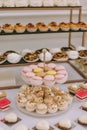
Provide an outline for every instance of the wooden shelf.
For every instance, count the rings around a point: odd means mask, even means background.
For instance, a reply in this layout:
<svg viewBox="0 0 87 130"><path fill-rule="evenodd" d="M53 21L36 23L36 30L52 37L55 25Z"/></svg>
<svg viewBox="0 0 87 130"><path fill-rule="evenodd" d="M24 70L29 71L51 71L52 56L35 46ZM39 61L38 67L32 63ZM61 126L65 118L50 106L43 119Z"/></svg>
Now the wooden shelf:
<svg viewBox="0 0 87 130"><path fill-rule="evenodd" d="M0 11L14 10L78 10L83 6L61 6L57 7L0 7Z"/></svg>

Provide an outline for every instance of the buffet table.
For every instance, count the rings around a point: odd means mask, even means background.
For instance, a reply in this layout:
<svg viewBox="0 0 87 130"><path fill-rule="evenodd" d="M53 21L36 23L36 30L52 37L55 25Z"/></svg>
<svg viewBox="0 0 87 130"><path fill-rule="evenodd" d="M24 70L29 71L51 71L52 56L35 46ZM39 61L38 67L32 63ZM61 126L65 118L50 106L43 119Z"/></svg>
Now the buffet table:
<svg viewBox="0 0 87 130"><path fill-rule="evenodd" d="M55 127L55 124L58 123L58 122L60 119L67 118L71 120L74 128L72 129L77 130L83 130L87 129L87 127L83 127L85 126L80 125L76 122L77 118L81 115L83 115L87 114L87 112L81 109L80 106L85 102L87 101L78 101L74 96L74 99L72 104L68 111L60 115L58 115L51 117L41 118L37 117L33 117L29 115L27 115L18 110L15 99L16 97L17 92L18 94L19 89L9 89L11 90L6 90L7 95L8 99L12 100L11 101L11 105L9 106L11 106L9 110L5 111L4 112L0 111L0 120L4 118L4 117L7 113L12 112L16 113L21 120L15 124L11 125L7 125L2 122L0 122L0 126L1 126L6 130L14 130L16 126L18 126L20 124L24 124L30 129L28 130L32 130L32 128L34 128L38 121L43 120L43 119L49 122L50 126L53 127L55 130L59 129ZM69 86L69 84L65 84L60 86L62 88L60 89L67 90L67 86Z"/></svg>

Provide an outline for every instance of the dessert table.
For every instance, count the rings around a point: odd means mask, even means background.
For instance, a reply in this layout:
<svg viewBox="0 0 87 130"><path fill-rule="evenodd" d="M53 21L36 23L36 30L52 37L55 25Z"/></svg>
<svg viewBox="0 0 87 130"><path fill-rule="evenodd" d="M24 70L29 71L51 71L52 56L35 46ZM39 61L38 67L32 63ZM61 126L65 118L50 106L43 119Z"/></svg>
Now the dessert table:
<svg viewBox="0 0 87 130"><path fill-rule="evenodd" d="M72 104L68 111L67 111L64 113L60 115L58 115L51 117L44 117L46 118L40 117L33 117L29 115L27 115L18 110L15 99L16 97L16 95L19 91L19 89L8 89L7 91L6 89L7 97L10 101L11 99L11 102L10 109L9 109L6 111L0 111L0 120L3 119L6 114L12 112L16 113L20 119L20 121L14 124L8 125L2 122L0 122L0 126L2 127L6 130L14 130L16 127L17 126L20 124L24 124L30 129L28 130L33 130L33 129L39 121L43 120L43 119L49 122L49 125L55 129L55 130L59 130L57 129L59 128L55 127L55 123L56 125L60 119L62 119L66 118L70 119L73 125L73 130L83 130L87 129L87 127L85 127L77 123L77 121L76 121L79 116L82 115L86 115L87 113L87 112L81 109L80 106L85 102L86 102L86 100L84 101L78 101L75 97L74 95L74 99ZM67 87L71 84L65 84L63 85L58 86L60 87L64 90L67 91Z"/></svg>

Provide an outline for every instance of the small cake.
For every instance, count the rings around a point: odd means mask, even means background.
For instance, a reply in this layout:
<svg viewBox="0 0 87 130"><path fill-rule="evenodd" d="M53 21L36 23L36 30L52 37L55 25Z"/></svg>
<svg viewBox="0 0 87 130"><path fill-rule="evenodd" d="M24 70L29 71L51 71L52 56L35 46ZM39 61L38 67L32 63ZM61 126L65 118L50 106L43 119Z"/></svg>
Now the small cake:
<svg viewBox="0 0 87 130"><path fill-rule="evenodd" d="M87 115L81 115L83 116L79 116L77 120L79 124L83 125L87 125Z"/></svg>
<svg viewBox="0 0 87 130"><path fill-rule="evenodd" d="M36 124L36 129L39 130L49 130L50 127L48 122L44 120L41 121Z"/></svg>
<svg viewBox="0 0 87 130"><path fill-rule="evenodd" d="M53 69L57 68L56 67L56 64L52 63L48 63L50 64L47 64L47 66Z"/></svg>
<svg viewBox="0 0 87 130"><path fill-rule="evenodd" d="M11 53L7 55L7 61L10 63L18 63L21 59L21 55L15 53Z"/></svg>
<svg viewBox="0 0 87 130"><path fill-rule="evenodd" d="M58 31L59 30L59 26L56 22L52 22L48 24L49 30L52 31Z"/></svg>
<svg viewBox="0 0 87 130"><path fill-rule="evenodd" d="M58 128L60 128L62 130L67 130L71 129L72 125L70 120L66 118L65 119L61 119L58 123Z"/></svg>
<svg viewBox="0 0 87 130"><path fill-rule="evenodd" d="M68 76L65 77L63 74L59 74L55 76L56 82L56 83L60 84L66 82Z"/></svg>
<svg viewBox="0 0 87 130"><path fill-rule="evenodd" d="M3 4L4 7L14 7L15 5L15 0L2 0L4 1Z"/></svg>
<svg viewBox="0 0 87 130"><path fill-rule="evenodd" d="M68 5L67 0L54 0L54 5L57 6L67 6Z"/></svg>
<svg viewBox="0 0 87 130"><path fill-rule="evenodd" d="M42 62L43 61L45 60L46 62L51 61L53 56L52 55L50 52L46 51L45 53L45 57L43 51L40 55L39 53L39 58Z"/></svg>
<svg viewBox="0 0 87 130"><path fill-rule="evenodd" d="M12 33L14 31L14 27L10 24L4 24L3 27L2 27L4 32L7 33Z"/></svg>
<svg viewBox="0 0 87 130"><path fill-rule="evenodd" d="M42 114L46 114L47 112L47 105L43 103L41 104L37 104L36 111L37 113Z"/></svg>
<svg viewBox="0 0 87 130"><path fill-rule="evenodd" d="M80 29L80 25L77 23L75 23L71 22L70 25L70 29L76 31L78 31Z"/></svg>
<svg viewBox="0 0 87 130"><path fill-rule="evenodd" d="M28 129L24 124L22 124L18 126L13 130L28 130Z"/></svg>
<svg viewBox="0 0 87 130"><path fill-rule="evenodd" d="M47 7L51 7L54 6L54 0L43 0L43 6Z"/></svg>
<svg viewBox="0 0 87 130"><path fill-rule="evenodd" d="M40 32L47 32L48 30L48 26L44 24L41 24L41 26L40 24L38 28Z"/></svg>
<svg viewBox="0 0 87 130"><path fill-rule="evenodd" d="M71 93L75 93L76 91L80 89L79 85L73 84L68 87L68 88Z"/></svg>
<svg viewBox="0 0 87 130"><path fill-rule="evenodd" d="M63 22L59 24L60 29L63 31L69 31L70 27L68 23L65 23Z"/></svg>
<svg viewBox="0 0 87 130"><path fill-rule="evenodd" d="M25 30L25 26L20 23L16 23L16 26L15 24L14 28L17 33L23 33Z"/></svg>
<svg viewBox="0 0 87 130"><path fill-rule="evenodd" d="M42 0L30 0L30 6L35 7L41 7L42 5Z"/></svg>
<svg viewBox="0 0 87 130"><path fill-rule="evenodd" d="M39 26L43 25L45 23L43 22L38 22L37 24L36 22L36 27L39 28Z"/></svg>
<svg viewBox="0 0 87 130"><path fill-rule="evenodd" d="M87 102L86 102L82 105L82 109L86 111L87 111Z"/></svg>
<svg viewBox="0 0 87 130"><path fill-rule="evenodd" d="M28 23L26 26L27 31L30 32L36 32L37 30L37 29L36 25L31 24L33 23Z"/></svg>
<svg viewBox="0 0 87 130"><path fill-rule="evenodd" d="M29 0L15 0L15 6L18 7L28 7L29 3Z"/></svg>
<svg viewBox="0 0 87 130"><path fill-rule="evenodd" d="M48 106L48 113L56 113L58 109L57 104L55 103L49 103Z"/></svg>
<svg viewBox="0 0 87 130"><path fill-rule="evenodd" d="M15 113L9 113L4 117L5 121L5 122L12 123L13 123L17 122L18 117L17 116Z"/></svg>
<svg viewBox="0 0 87 130"><path fill-rule="evenodd" d="M50 75L46 75L44 78L44 84L47 86L52 86L56 83L55 82L54 76Z"/></svg>
<svg viewBox="0 0 87 130"><path fill-rule="evenodd" d="M25 106L27 111L31 112L35 110L36 108L36 103L27 101L26 106Z"/></svg>
<svg viewBox="0 0 87 130"><path fill-rule="evenodd" d="M68 3L69 6L80 6L80 1L78 0L69 0Z"/></svg>
<svg viewBox="0 0 87 130"><path fill-rule="evenodd" d="M38 67L33 70L34 73L38 73L43 72L43 69Z"/></svg>
<svg viewBox="0 0 87 130"><path fill-rule="evenodd" d="M72 51L68 51L67 54L70 59L77 59L79 56L78 52L73 50Z"/></svg>

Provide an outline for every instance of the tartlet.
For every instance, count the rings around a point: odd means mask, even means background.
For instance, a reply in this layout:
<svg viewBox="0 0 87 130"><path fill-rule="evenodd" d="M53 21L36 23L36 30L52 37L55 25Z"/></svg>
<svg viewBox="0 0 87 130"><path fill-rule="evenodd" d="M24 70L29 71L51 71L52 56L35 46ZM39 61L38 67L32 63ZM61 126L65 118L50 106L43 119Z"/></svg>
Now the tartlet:
<svg viewBox="0 0 87 130"><path fill-rule="evenodd" d="M71 26L67 23L66 23L63 22L59 24L60 29L63 31L69 31L70 27Z"/></svg>
<svg viewBox="0 0 87 130"><path fill-rule="evenodd" d="M48 24L49 30L52 31L58 31L59 30L59 26L56 22L52 22Z"/></svg>
<svg viewBox="0 0 87 130"><path fill-rule="evenodd" d="M82 30L87 30L87 24L83 22L79 22L80 28Z"/></svg>
<svg viewBox="0 0 87 130"><path fill-rule="evenodd" d="M7 33L12 33L14 31L14 27L10 24L4 24L3 27L2 27L4 32Z"/></svg>
<svg viewBox="0 0 87 130"><path fill-rule="evenodd" d="M37 29L36 25L32 24L33 23L28 23L26 26L27 31L30 32L36 32L37 30Z"/></svg>
<svg viewBox="0 0 87 130"><path fill-rule="evenodd" d="M16 26L15 24L14 28L17 33L23 33L25 30L25 26L20 23L16 23Z"/></svg>
<svg viewBox="0 0 87 130"><path fill-rule="evenodd" d="M81 28L80 27L79 23L75 23L71 22L70 25L70 29L76 31L77 31Z"/></svg>
<svg viewBox="0 0 87 130"><path fill-rule="evenodd" d="M42 24L38 26L39 31L42 32L47 32L48 30L48 26L44 24Z"/></svg>

